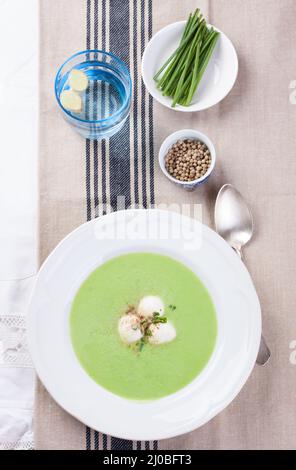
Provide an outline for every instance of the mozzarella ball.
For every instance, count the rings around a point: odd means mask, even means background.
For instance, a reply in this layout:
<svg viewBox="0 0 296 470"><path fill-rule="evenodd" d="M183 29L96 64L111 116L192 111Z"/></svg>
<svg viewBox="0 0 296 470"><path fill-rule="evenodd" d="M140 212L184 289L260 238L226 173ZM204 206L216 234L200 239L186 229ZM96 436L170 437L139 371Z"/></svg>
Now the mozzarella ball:
<svg viewBox="0 0 296 470"><path fill-rule="evenodd" d="M140 301L137 308L137 312L141 317L150 318L152 317L155 312L159 313L159 315L163 315L164 311L164 306L163 302L161 298L157 296L144 296Z"/></svg>
<svg viewBox="0 0 296 470"><path fill-rule="evenodd" d="M124 343L131 344L138 341L143 337L142 333L140 329L140 322L138 317L134 314L126 314L120 318L118 325L118 330L120 337Z"/></svg>
<svg viewBox="0 0 296 470"><path fill-rule="evenodd" d="M149 327L150 333L151 331L151 336L149 336L149 341L151 344L158 345L169 342L175 339L176 337L176 331L172 323L168 322L169 323L163 323L153 324Z"/></svg>

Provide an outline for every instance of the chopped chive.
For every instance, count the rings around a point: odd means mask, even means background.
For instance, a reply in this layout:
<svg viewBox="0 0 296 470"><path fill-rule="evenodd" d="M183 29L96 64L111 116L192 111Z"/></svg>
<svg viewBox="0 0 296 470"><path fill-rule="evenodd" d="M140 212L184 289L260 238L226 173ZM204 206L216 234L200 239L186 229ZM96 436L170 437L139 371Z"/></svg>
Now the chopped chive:
<svg viewBox="0 0 296 470"><path fill-rule="evenodd" d="M213 27L209 28L206 23L199 9L195 9L194 13L190 13L182 34L180 44L154 76L158 88L164 96L170 96L172 99L172 108L177 104L181 104L187 106L191 104L193 97L204 74L214 51L220 34Z"/></svg>

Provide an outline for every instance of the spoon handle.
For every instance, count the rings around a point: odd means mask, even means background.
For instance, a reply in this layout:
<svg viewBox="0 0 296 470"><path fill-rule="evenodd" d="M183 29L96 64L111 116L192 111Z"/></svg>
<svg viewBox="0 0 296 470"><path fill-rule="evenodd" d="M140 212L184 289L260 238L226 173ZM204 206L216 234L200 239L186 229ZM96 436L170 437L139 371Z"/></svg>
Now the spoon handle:
<svg viewBox="0 0 296 470"><path fill-rule="evenodd" d="M261 335L261 340L259 350L256 361L257 364L263 366L267 364L270 358L271 354L270 350L267 345L265 339L263 335Z"/></svg>
<svg viewBox="0 0 296 470"><path fill-rule="evenodd" d="M268 347L264 337L261 333L261 338L259 350L257 357L256 362L258 365L263 366L267 364L270 358L271 354L269 347ZM243 262L243 260L242 249L234 248L235 251L238 255Z"/></svg>
<svg viewBox="0 0 296 470"><path fill-rule="evenodd" d="M243 257L242 250L238 248L233 247L234 250L242 261L243 261Z"/></svg>

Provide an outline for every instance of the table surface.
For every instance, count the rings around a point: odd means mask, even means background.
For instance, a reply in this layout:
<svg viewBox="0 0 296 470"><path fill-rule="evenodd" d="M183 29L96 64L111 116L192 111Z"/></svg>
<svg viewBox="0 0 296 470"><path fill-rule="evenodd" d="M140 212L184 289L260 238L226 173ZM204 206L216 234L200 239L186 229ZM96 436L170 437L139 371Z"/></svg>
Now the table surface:
<svg viewBox="0 0 296 470"><path fill-rule="evenodd" d="M294 248L296 230L294 213L296 164L295 154L296 104L295 95L296 82L294 57L296 5L294 0L252 0L169 0L144 0L140 3L129 0L75 0L70 10L67 0L40 0L40 150L39 154L40 260L44 259L63 237L80 224L103 213L102 203L115 205L118 196L125 196L126 207L138 203L146 208L151 204L179 204L200 205L202 221L212 227L215 196L223 183L233 183L247 199L254 214L255 234L253 241L245 250L245 258L258 292L262 307L264 333L272 351L272 359L266 368L256 367L241 393L227 409L207 425L188 435L156 443L123 442L88 429L61 410L38 382L35 413L36 447L40 449L130 448L199 449L296 449L295 381L296 375L293 353L296 343L296 326L292 280L295 275L296 256ZM151 34L173 21L184 19L198 5L210 22L226 33L234 43L239 57L239 73L237 83L229 96L218 105L204 112L184 115L163 107L150 98L140 79L140 64L142 52ZM133 105L130 119L120 134L106 142L93 143L81 140L62 119L56 106L52 84L56 70L72 53L87 47L100 47L120 55L129 65L134 86ZM195 128L209 135L217 150L217 169L207 184L193 193L186 193L165 179L158 168L157 155L162 141L169 133L182 128Z"/></svg>

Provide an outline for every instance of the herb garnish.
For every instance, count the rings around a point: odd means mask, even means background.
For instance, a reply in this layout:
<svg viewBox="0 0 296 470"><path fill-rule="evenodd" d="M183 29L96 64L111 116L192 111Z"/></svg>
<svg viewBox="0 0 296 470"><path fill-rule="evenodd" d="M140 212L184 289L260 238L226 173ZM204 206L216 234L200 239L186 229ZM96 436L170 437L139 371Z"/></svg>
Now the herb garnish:
<svg viewBox="0 0 296 470"><path fill-rule="evenodd" d="M148 318L144 319L140 322L140 326L143 336L139 342L138 343L139 352L141 352L144 346L148 341L148 338L152 336L152 332L150 329L151 324L155 325L163 323L167 323L168 320L167 317L162 316L161 317L159 312L154 312L152 318Z"/></svg>
<svg viewBox="0 0 296 470"><path fill-rule="evenodd" d="M161 317L159 313L157 312L155 312L153 313L152 324L165 323L167 323L167 317Z"/></svg>
<svg viewBox="0 0 296 470"><path fill-rule="evenodd" d="M176 306L171 304L170 306L169 304L169 308L173 311L176 310Z"/></svg>
<svg viewBox="0 0 296 470"><path fill-rule="evenodd" d="M141 352L143 348L146 341L145 342L144 338L143 336L139 342L139 352Z"/></svg>

